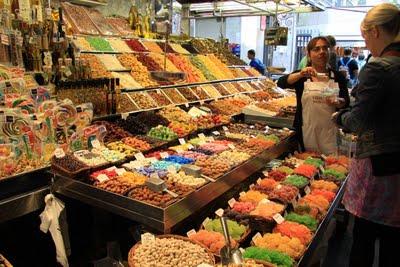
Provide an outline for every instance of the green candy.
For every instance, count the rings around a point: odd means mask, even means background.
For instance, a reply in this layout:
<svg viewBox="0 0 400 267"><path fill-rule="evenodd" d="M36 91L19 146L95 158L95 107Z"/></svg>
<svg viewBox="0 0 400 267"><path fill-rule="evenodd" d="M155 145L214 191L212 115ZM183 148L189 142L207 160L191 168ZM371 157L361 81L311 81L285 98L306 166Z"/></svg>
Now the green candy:
<svg viewBox="0 0 400 267"><path fill-rule="evenodd" d="M315 166L317 168L323 165L323 161L321 159L309 157L305 160L305 162L303 163Z"/></svg>
<svg viewBox="0 0 400 267"><path fill-rule="evenodd" d="M99 51L110 51L112 52L113 50L111 46L105 39L98 37L88 37L86 38L89 43L94 50Z"/></svg>
<svg viewBox="0 0 400 267"><path fill-rule="evenodd" d="M340 180L344 180L346 176L345 174L337 171L333 169L327 169L323 172L322 176L332 176L336 177L336 179Z"/></svg>
<svg viewBox="0 0 400 267"><path fill-rule="evenodd" d="M285 220L299 223L300 224L304 225L312 231L316 231L318 225L318 221L310 216L308 215L301 215L291 212L285 216Z"/></svg>
<svg viewBox="0 0 400 267"><path fill-rule="evenodd" d="M302 188L308 184L308 179L302 176L298 175L291 175L289 176L281 183L294 186L298 188Z"/></svg>
<svg viewBox="0 0 400 267"><path fill-rule="evenodd" d="M275 264L279 267L289 267L293 266L294 262L293 259L289 256L281 252L257 247L248 247L243 254L243 257L246 258L260 260Z"/></svg>
<svg viewBox="0 0 400 267"><path fill-rule="evenodd" d="M236 222L231 220L227 220L227 224L230 236L234 239L239 240L246 230L246 227L243 225L241 225ZM209 220L204 226L204 228L208 231L218 232L222 234L223 234L223 230L219 219L215 219L213 220Z"/></svg>

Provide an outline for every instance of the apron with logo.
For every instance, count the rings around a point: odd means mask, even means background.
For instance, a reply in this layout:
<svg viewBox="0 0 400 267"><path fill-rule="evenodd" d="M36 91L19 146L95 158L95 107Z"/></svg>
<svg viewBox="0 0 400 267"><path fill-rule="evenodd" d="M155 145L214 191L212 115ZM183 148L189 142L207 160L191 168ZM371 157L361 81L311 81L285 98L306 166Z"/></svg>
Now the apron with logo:
<svg viewBox="0 0 400 267"><path fill-rule="evenodd" d="M335 90L335 95L338 90L338 85L331 80L330 81L316 82L307 81L304 85L304 89L302 97L302 108L303 126L302 126L304 146L307 151L313 151L327 155L334 154L337 150L337 126L332 122L331 117L335 111L335 107L328 104L326 100L328 96L327 93L329 90ZM331 93L331 97L335 97Z"/></svg>

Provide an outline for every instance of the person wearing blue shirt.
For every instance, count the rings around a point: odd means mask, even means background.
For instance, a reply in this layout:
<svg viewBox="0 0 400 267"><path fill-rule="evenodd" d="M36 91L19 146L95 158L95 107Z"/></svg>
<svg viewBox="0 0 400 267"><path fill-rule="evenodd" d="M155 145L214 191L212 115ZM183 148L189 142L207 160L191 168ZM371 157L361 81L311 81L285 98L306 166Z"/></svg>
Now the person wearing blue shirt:
<svg viewBox="0 0 400 267"><path fill-rule="evenodd" d="M250 64L249 65L254 68L263 75L265 74L265 66L259 59L255 58L255 51L252 49L248 51L248 59L250 60Z"/></svg>

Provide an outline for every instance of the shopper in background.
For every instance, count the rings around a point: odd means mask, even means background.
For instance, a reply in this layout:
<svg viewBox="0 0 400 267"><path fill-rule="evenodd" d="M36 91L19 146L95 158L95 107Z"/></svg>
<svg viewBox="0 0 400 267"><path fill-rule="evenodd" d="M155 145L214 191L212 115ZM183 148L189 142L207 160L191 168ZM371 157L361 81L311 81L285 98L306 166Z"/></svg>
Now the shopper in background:
<svg viewBox="0 0 400 267"><path fill-rule="evenodd" d="M259 59L255 58L255 51L252 49L248 51L248 59L250 60L250 64L249 65L254 68L263 75L265 74L265 65Z"/></svg>
<svg viewBox="0 0 400 267"><path fill-rule="evenodd" d="M349 88L352 88L356 83L358 75L358 65L356 61L356 60L351 57L352 53L352 51L349 47L344 50L344 56L340 59L338 63L338 67L339 71L343 73L343 75L345 75L349 82L348 85Z"/></svg>
<svg viewBox="0 0 400 267"><path fill-rule="evenodd" d="M358 62L357 60L359 71L361 71L361 70L364 66L366 64L365 55L362 53L358 55Z"/></svg>
<svg viewBox="0 0 400 267"><path fill-rule="evenodd" d="M326 37L329 42L330 46L329 61L329 65L332 70L337 70L338 66L338 62L339 60L336 51L336 39L331 35L326 36Z"/></svg>
<svg viewBox="0 0 400 267"><path fill-rule="evenodd" d="M343 202L347 210L355 216L353 234L353 245L351 253L349 266L356 267L360 266L365 267L372 266L374 261L375 243L379 241L379 266L386 267L399 266L397 242L400 238L400 128L399 120L400 116L400 106L398 102L400 98L399 84L400 80L400 9L392 4L384 3L376 6L369 10L361 25L361 32L367 47L371 51L372 57L360 72L359 83L353 90L352 94L355 98L355 104L348 110L342 111L334 114L333 119L338 124L358 135L356 157L352 162L350 173L345 192Z"/></svg>
<svg viewBox="0 0 400 267"><path fill-rule="evenodd" d="M296 92L297 102L297 108L295 116L294 125L302 149L310 150L311 149L322 153L329 154L336 151L336 126L329 120L336 107L337 108L347 107L349 103L349 97L345 79L338 71L328 69L329 51L330 44L325 37L315 37L307 44L308 62L308 66L302 69L281 77L278 81L278 86L282 88L294 88ZM326 82L330 78L339 84L339 97L334 101L328 103L319 100L322 95L320 91L315 94L311 92L304 93L305 83L308 80Z"/></svg>

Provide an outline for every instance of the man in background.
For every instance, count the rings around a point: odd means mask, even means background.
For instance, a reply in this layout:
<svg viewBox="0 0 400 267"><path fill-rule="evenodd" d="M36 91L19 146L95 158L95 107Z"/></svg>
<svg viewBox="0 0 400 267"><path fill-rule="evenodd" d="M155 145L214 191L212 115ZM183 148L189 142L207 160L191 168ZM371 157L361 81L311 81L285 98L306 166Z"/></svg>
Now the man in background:
<svg viewBox="0 0 400 267"><path fill-rule="evenodd" d="M250 60L250 64L249 65L254 68L263 75L265 74L265 66L259 59L255 58L255 51L252 49L248 51L248 59Z"/></svg>
<svg viewBox="0 0 400 267"><path fill-rule="evenodd" d="M326 36L326 37L329 42L330 46L329 58L329 62L328 60L331 69L337 71L338 69L338 63L339 59L336 52L336 39L331 35Z"/></svg>
<svg viewBox="0 0 400 267"><path fill-rule="evenodd" d="M355 59L352 58L352 49L347 47L344 51L344 56L339 60L338 65L339 71L343 73L348 80L349 82L349 88L352 88L356 83L358 75L358 68L359 70L358 64Z"/></svg>

